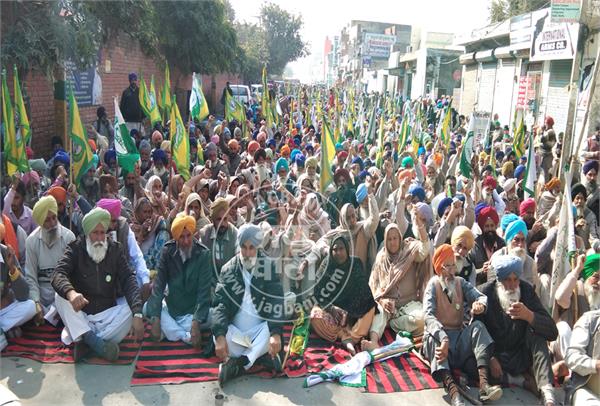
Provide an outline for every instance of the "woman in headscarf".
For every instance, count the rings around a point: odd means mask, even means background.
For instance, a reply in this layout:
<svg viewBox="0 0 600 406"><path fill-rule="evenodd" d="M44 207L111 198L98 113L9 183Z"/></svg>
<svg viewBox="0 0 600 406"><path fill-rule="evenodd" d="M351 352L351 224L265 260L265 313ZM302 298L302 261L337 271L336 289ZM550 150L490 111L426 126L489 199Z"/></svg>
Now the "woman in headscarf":
<svg viewBox="0 0 600 406"><path fill-rule="evenodd" d="M164 218L167 218L171 207L171 202L169 202L168 196L163 191L163 185L160 177L154 175L149 178L145 188L146 197L148 198L152 206L153 210L155 214Z"/></svg>
<svg viewBox="0 0 600 406"><path fill-rule="evenodd" d="M202 206L202 202L200 196L196 193L191 193L187 196L184 210L186 215L193 216L196 221L196 236L198 236L198 233L201 228L211 223L207 217Z"/></svg>
<svg viewBox="0 0 600 406"><path fill-rule="evenodd" d="M362 348L370 350L378 347L378 343L388 323L394 331L407 331L416 336L423 335L424 321L421 302L424 289L431 275L429 258L430 246L429 238L421 220L417 220L419 229L423 236L421 240L403 239L398 225L391 223L385 228L383 246L377 255L369 280L369 286L377 304L379 312L374 318L370 333L370 339L363 341Z"/></svg>
<svg viewBox="0 0 600 406"><path fill-rule="evenodd" d="M134 209L134 215L132 219L131 228L135 235L138 244L144 256L144 259L149 270L155 270L158 265L163 247L170 237L164 218L158 215L154 212L150 200L146 197L142 197L136 201Z"/></svg>
<svg viewBox="0 0 600 406"><path fill-rule="evenodd" d="M328 233L331 229L331 225L328 214L322 209L317 195L314 193L309 193L306 197L298 216L298 232L303 233L313 241L317 241L322 236ZM311 233L312 236L317 238L310 238L307 232L310 230L318 230L318 233Z"/></svg>
<svg viewBox="0 0 600 406"><path fill-rule="evenodd" d="M369 332L375 311L376 305L368 284L368 280L360 259L350 256L350 246L348 232L340 232L333 238L328 256L317 272L317 282L314 289L314 298L317 304L312 308L310 317L312 328L319 336L328 341L333 342L340 341L351 354L356 354L355 345L359 343Z"/></svg>

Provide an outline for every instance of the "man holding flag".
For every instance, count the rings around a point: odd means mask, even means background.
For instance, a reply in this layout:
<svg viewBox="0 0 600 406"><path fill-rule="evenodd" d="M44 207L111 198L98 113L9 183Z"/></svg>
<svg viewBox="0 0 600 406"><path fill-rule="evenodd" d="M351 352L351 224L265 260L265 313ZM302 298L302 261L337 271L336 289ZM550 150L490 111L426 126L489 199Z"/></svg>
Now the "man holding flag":
<svg viewBox="0 0 600 406"><path fill-rule="evenodd" d="M138 78L136 72L131 72L128 77L130 85L122 93L119 106L126 124L128 131L130 131L135 128L142 134L144 129L143 130L142 122L144 117L139 99L139 94L140 90L138 86Z"/></svg>

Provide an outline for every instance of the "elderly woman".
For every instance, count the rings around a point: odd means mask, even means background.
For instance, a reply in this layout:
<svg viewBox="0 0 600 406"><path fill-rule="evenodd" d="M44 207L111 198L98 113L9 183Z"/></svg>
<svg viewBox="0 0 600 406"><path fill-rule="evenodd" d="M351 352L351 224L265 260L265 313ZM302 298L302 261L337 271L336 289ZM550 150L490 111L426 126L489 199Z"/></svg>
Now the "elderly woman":
<svg viewBox="0 0 600 406"><path fill-rule="evenodd" d="M169 210L171 205L169 201L168 196L163 191L163 185L160 177L154 175L149 178L145 188L145 193L151 204L153 209L154 213L164 218L168 218Z"/></svg>
<svg viewBox="0 0 600 406"><path fill-rule="evenodd" d="M170 238L164 218L156 214L153 210L150 200L146 197L142 197L135 202L134 215L132 219L131 228L135 235L138 244L143 254L146 265L149 270L154 270L158 266L163 246Z"/></svg>
<svg viewBox="0 0 600 406"><path fill-rule="evenodd" d="M410 239L403 241L399 227L393 223L388 225L385 230L383 247L378 254L369 281L369 286L378 306L379 312L374 319L370 331L370 339L363 341L362 346L363 350L371 350L378 347L378 343L388 323L394 331L407 331L417 335L422 335L424 323L421 300L424 288L431 275L429 261L430 242L422 220L417 217L420 240Z"/></svg>
<svg viewBox="0 0 600 406"><path fill-rule="evenodd" d="M356 354L355 345L359 343L369 332L375 312L376 305L368 284L368 280L360 259L350 256L350 247L349 236L347 232L340 232L333 238L329 254L317 273L317 282L314 289L314 298L317 304L312 308L310 316L312 328L319 336L328 341L333 342L340 341L351 354Z"/></svg>
<svg viewBox="0 0 600 406"><path fill-rule="evenodd" d="M200 196L196 193L190 193L186 199L185 208L184 210L186 215L192 216L196 221L196 231L195 235L198 235L199 230L206 225L210 224L210 220L207 217L202 206L202 202Z"/></svg>
<svg viewBox="0 0 600 406"><path fill-rule="evenodd" d="M307 236L312 237L311 240L316 242L320 236L324 235L330 231L331 226L328 214L322 209L318 198L315 193L309 193L306 197L306 199L299 213L298 220L299 232L303 232ZM310 236L308 230L319 230L315 233L311 233Z"/></svg>

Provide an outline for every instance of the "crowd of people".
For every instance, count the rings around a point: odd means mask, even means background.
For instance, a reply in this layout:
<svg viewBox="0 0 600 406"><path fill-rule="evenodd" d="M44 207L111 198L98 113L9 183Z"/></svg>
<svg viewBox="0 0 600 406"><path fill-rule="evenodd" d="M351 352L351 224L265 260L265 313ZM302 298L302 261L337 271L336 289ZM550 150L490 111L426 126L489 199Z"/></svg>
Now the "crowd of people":
<svg viewBox="0 0 600 406"><path fill-rule="evenodd" d="M62 341L73 345L76 362L92 353L114 362L119 357L119 343L129 334L141 341L147 321L155 340L182 341L222 360L218 376L221 385L258 363L279 372L282 367L282 326L303 314L310 318L311 331L353 353L376 349L386 328L409 333L422 342L422 356L430 362L432 377L444 385L454 406L464 404L453 372L457 370L479 382L481 401L498 400L505 384L520 384L541 396L545 405L556 405L555 382L563 383L573 405L598 403L600 291L600 245L598 172L600 155L600 129L584 140L584 152L575 159L572 187L567 191L559 169L562 136L555 133L551 116L534 129L537 191L525 198L524 174L527 161L513 150L511 131L494 121L489 143L476 144L469 178L461 172L459 162L468 127L467 118L453 114L451 140L446 146L436 128L442 111L450 100L422 100L427 122L417 149L398 144L401 117L381 109L376 113L383 137L367 137L369 124L366 120L344 130L337 141L331 168L324 167L323 119L310 120L311 101L321 104L325 115L338 113L337 99L292 98L278 125L268 126L259 109L249 110L246 124L215 119L189 123L190 178L177 173L167 132L160 126L143 125L135 94L137 77L133 73L121 107L141 158L130 173L119 165L112 130L104 108L98 109L98 121L88 130L95 161L77 185L69 176L71 160L60 137L52 138L53 154L48 161L30 155L31 172L16 174L3 185L3 212L0 227L1 272L0 347L5 348L8 338L20 336L23 323L63 325ZM565 277L553 288L552 275L556 254L561 206L570 195L578 250ZM329 168L333 176L330 185L323 180ZM211 340L201 339L208 330Z"/></svg>

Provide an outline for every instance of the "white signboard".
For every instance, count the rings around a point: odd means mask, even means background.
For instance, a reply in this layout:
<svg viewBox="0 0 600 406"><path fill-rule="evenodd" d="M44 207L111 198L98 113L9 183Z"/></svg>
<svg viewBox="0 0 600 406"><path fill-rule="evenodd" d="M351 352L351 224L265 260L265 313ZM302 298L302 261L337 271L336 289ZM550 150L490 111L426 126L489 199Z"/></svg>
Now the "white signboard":
<svg viewBox="0 0 600 406"><path fill-rule="evenodd" d="M534 22L534 31L532 37L530 52L530 61L558 60L565 59L573 59L576 52L579 28L579 24L569 24L565 23L557 24L552 24L548 14Z"/></svg>
<svg viewBox="0 0 600 406"><path fill-rule="evenodd" d="M395 44L397 38L393 35L389 35L370 33L365 33L363 49L363 57L368 56L376 58L388 58L390 54L390 50L391 46Z"/></svg>

